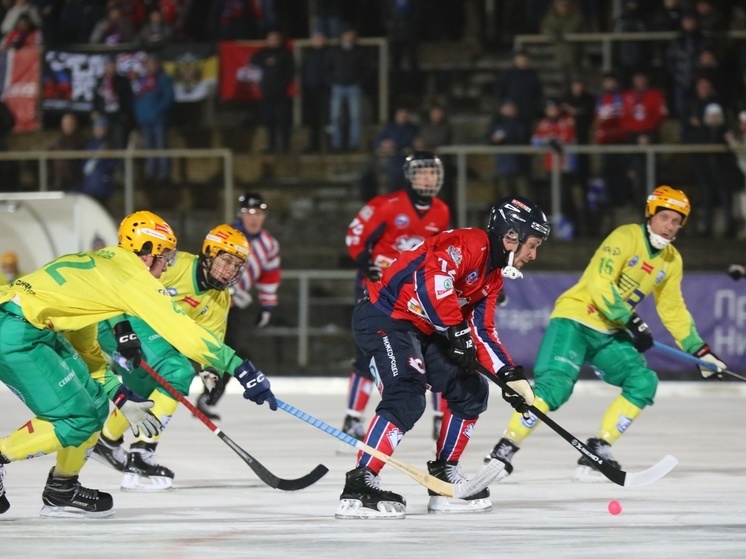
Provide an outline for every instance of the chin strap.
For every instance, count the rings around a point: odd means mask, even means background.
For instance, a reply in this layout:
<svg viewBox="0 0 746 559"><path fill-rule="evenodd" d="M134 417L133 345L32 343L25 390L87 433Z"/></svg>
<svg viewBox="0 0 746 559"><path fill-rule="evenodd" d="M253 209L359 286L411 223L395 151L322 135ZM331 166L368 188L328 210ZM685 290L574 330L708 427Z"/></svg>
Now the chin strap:
<svg viewBox="0 0 746 559"><path fill-rule="evenodd" d="M514 257L515 253L511 251L508 255L507 262L506 266L502 268L502 273L503 277L510 279L519 279L523 277L522 272L513 266Z"/></svg>
<svg viewBox="0 0 746 559"><path fill-rule="evenodd" d="M652 232L649 221L646 225L646 229L650 243L655 249L660 250L664 248L675 239L667 239L661 236Z"/></svg>

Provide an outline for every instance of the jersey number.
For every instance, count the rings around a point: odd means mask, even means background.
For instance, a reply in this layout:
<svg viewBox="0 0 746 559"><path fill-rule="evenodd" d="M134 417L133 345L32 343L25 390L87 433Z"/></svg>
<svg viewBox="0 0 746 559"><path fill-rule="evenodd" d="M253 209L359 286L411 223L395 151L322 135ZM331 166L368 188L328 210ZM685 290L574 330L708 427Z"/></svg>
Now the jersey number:
<svg viewBox="0 0 746 559"><path fill-rule="evenodd" d="M67 262L63 261L54 263L48 266L45 270L58 285L63 285L67 280L62 275L59 270L63 268L88 269L91 269L95 267L95 262L91 256L80 252L77 256L83 258L87 258L87 261L75 262Z"/></svg>

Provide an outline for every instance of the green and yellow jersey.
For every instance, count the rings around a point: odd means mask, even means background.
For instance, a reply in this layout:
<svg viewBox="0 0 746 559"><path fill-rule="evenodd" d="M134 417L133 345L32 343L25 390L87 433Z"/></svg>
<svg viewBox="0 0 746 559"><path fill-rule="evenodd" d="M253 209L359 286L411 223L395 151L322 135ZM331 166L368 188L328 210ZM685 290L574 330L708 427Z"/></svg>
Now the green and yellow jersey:
<svg viewBox="0 0 746 559"><path fill-rule="evenodd" d="M0 302L6 310L20 314L35 327L65 333L87 363L94 377L105 374L100 364L105 360L96 340L98 323L125 313L141 318L181 353L200 364L212 366L221 371L233 371L241 362L232 349L225 345L220 337L197 324L173 299L160 281L153 277L137 255L121 247L108 247L95 252L86 252L62 256L37 270L18 279L8 286L0 286Z"/></svg>
<svg viewBox="0 0 746 559"><path fill-rule="evenodd" d="M624 328L634 309L647 295L653 294L657 311L662 322L682 348L689 352L694 351L704 343L697 332L693 319L686 306L681 290L683 263L680 253L670 244L660 250L653 249L649 243L644 225L630 224L616 228L600 245L578 282L559 297L550 318L568 318L605 334Z"/></svg>

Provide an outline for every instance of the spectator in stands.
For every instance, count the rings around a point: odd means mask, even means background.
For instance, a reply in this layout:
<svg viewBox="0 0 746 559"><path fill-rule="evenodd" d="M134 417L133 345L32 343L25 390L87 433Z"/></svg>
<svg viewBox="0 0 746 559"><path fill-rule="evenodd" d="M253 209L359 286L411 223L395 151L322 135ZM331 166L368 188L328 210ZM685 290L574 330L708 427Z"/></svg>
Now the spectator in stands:
<svg viewBox="0 0 746 559"><path fill-rule="evenodd" d="M403 172L403 166L407 155L414 150L414 144L419 132L417 125L412 121L409 109L405 107L398 107L395 111L392 121L385 125L375 138L374 143L374 149L385 166L387 178L388 191L392 192L406 188L407 182Z"/></svg>
<svg viewBox="0 0 746 559"><path fill-rule="evenodd" d="M35 3L38 9L41 18L40 31L43 38L44 45L48 47L55 46L58 42L58 30L60 18L64 2L60 0L36 0Z"/></svg>
<svg viewBox="0 0 746 559"><path fill-rule="evenodd" d="M738 228L737 239L746 239L746 111L741 111L738 115L738 128L734 131L726 131L725 135L725 139L728 145L733 149L736 162L740 175L736 175L737 180L734 184L733 206Z"/></svg>
<svg viewBox="0 0 746 559"><path fill-rule="evenodd" d="M52 190L79 191L82 185L81 163L79 159L53 159L51 165ZM77 116L73 113L66 113L61 117L60 126L60 132L48 149L53 150L59 150L68 151L85 149L85 137L79 129Z"/></svg>
<svg viewBox="0 0 746 559"><path fill-rule="evenodd" d="M32 22L31 18L26 14L21 14L17 19L14 27L2 40L0 47L3 51L12 49L16 50L40 45L42 41L41 33L36 28Z"/></svg>
<svg viewBox="0 0 746 559"><path fill-rule="evenodd" d="M564 81L564 85L568 85L570 77L579 70L582 47L581 43L565 40L565 35L583 32L585 25L584 17L573 0L554 0L541 22L541 33L549 36L552 41L554 55L557 66L560 71Z"/></svg>
<svg viewBox="0 0 746 559"><path fill-rule="evenodd" d="M517 194L530 199L534 199L529 178L530 168L529 156L522 154L509 154L497 154L494 158L498 192L494 198L498 199L513 194ZM518 118L518 110L515 103L509 100L502 103L499 114L491 121L487 135L487 143L497 146L528 145L530 140L530 133L522 120Z"/></svg>
<svg viewBox="0 0 746 559"><path fill-rule="evenodd" d="M681 22L680 35L668 44L665 67L668 72L674 114L680 118L686 116L687 99L692 85L697 57L705 44L698 22L694 14L686 12L682 15Z"/></svg>
<svg viewBox="0 0 746 559"><path fill-rule="evenodd" d="M668 113L664 94L658 87L651 87L648 75L642 71L638 71L633 74L631 88L622 94L622 128L627 137L629 143L642 146L659 143L660 137L660 129ZM646 157L644 153L630 155L629 159L634 200L635 205L643 206L648 195L647 184L658 185L656 179L648 180L646 169Z"/></svg>
<svg viewBox="0 0 746 559"><path fill-rule="evenodd" d="M145 73L135 78L133 85L135 117L142 136L145 149L167 149L167 131L166 127L168 116L174 102L174 92L172 80L161 67L160 60L154 55L149 55L145 63ZM145 178L164 182L169 180L171 174L170 159L166 157L148 157L145 162Z"/></svg>
<svg viewBox="0 0 746 559"><path fill-rule="evenodd" d="M134 123L132 86L129 79L119 74L115 58L109 57L105 62L102 75L97 81L94 91L94 110L93 119L101 117L106 118L110 149L125 149Z"/></svg>
<svg viewBox="0 0 746 559"><path fill-rule="evenodd" d="M303 91L303 115L309 127L308 153L319 153L322 149L328 120L330 96L328 83L326 77L326 67L328 62L329 52L326 38L322 33L314 32L310 38L311 48L303 51L301 71L301 83Z"/></svg>
<svg viewBox="0 0 746 559"><path fill-rule="evenodd" d="M361 108L363 88L368 76L368 69L369 65L365 51L359 46L357 32L354 28L348 27L343 31L339 45L330 51L327 73L331 87L330 111L332 132L331 145L333 151L342 151L346 149L357 150L360 145L362 130L362 119ZM343 108L346 104L349 128L346 146L343 140Z"/></svg>
<svg viewBox="0 0 746 559"><path fill-rule="evenodd" d="M342 20L341 9L343 0L317 0L313 3L316 11L310 15L315 21L315 32L320 33L329 38L334 39L339 38L342 30Z"/></svg>
<svg viewBox="0 0 746 559"><path fill-rule="evenodd" d="M59 23L57 27L57 38L60 44L76 44L88 42L93 31L97 24L106 14L105 6L99 2L92 2L89 0L66 0L60 14Z"/></svg>
<svg viewBox="0 0 746 559"><path fill-rule="evenodd" d="M574 119L577 139L577 143L581 145L591 144L591 127L593 121L596 101L595 96L588 91L585 80L580 75L576 75L571 78L569 90L561 100L560 107L563 112ZM577 175L579 183L584 189L590 177L590 157L586 154L579 154L577 163L578 167ZM533 199L530 195L526 197Z"/></svg>
<svg viewBox="0 0 746 559"><path fill-rule="evenodd" d="M19 277L23 275L19 268L19 264L17 254L14 252L5 252L0 259L0 286L9 284Z"/></svg>
<svg viewBox="0 0 746 559"><path fill-rule="evenodd" d="M140 30L137 38L139 43L146 48L152 48L162 46L170 40L173 34L173 30L170 24L166 23L160 10L156 9L149 12L147 21Z"/></svg>
<svg viewBox="0 0 746 559"><path fill-rule="evenodd" d="M622 125L623 101L618 78L614 73L605 73L602 79L602 90L596 101L593 124L593 137L596 144L607 146L617 145L626 143L627 137ZM611 152L601 155L602 167L601 171L607 199L612 206L621 207L632 201L631 192L627 172L627 155Z"/></svg>
<svg viewBox="0 0 746 559"><path fill-rule="evenodd" d="M709 79L705 77L700 77L696 79L694 86L694 94L691 100L690 100L684 113L684 121L681 134L681 141L685 143L696 143L703 137L702 130L704 123L704 117L705 109L708 105L715 104L722 107L722 103L720 98Z"/></svg>
<svg viewBox="0 0 746 559"><path fill-rule="evenodd" d="M639 70L644 71L648 69L651 55L648 41L613 41L613 65L617 69L623 83L628 83L633 73ZM617 33L626 33L645 32L647 28L638 0L626 0L621 16L613 23L612 32Z"/></svg>
<svg viewBox="0 0 746 559"><path fill-rule="evenodd" d="M521 51L515 51L513 59L513 65L498 76L496 84L496 101L500 105L509 100L515 103L518 110L518 117L528 130L532 130L534 121L541 108L543 101L543 86L538 74L535 69L531 67L531 59L528 53Z"/></svg>
<svg viewBox="0 0 746 559"><path fill-rule="evenodd" d="M285 45L283 36L277 29L267 33L265 46L253 55L250 63L261 70L261 76L259 86L261 93L260 104L263 122L266 129L268 142L266 153L287 153L290 148L290 139L292 120L292 111L291 98L289 90L295 76L295 61L292 53Z"/></svg>
<svg viewBox="0 0 746 559"><path fill-rule="evenodd" d="M736 234L736 224L732 204L734 188L737 181L738 171L733 153L698 153L692 155L692 161L695 171L699 188L699 196L698 233L707 238L713 237L716 207L721 208L724 214L726 230L725 238L732 239ZM697 132L696 143L707 144L727 144L724 110L718 103L711 103L705 106L701 128Z"/></svg>
<svg viewBox="0 0 746 559"><path fill-rule="evenodd" d="M116 159L100 158L95 152L110 149L107 137L108 133L106 118L100 117L93 121L92 131L94 136L87 142L85 149L91 153L91 157L83 162L83 185L82 192L96 199L103 204L109 199L113 190L113 177L117 164Z"/></svg>
<svg viewBox="0 0 746 559"><path fill-rule="evenodd" d="M15 0L15 2L8 10L0 25L0 33L4 36L10 33L16 27L16 23L20 16L24 15L28 17L33 27L37 29L41 27L42 21L39 11L35 4L30 0Z"/></svg>
<svg viewBox="0 0 746 559"><path fill-rule="evenodd" d="M727 30L728 26L726 20L720 10L714 6L712 0L697 0L694 4L694 9L701 28L704 34L709 37Z"/></svg>
<svg viewBox="0 0 746 559"><path fill-rule="evenodd" d="M96 44L115 45L131 42L133 39L133 31L128 21L123 17L121 8L116 3L108 8L107 15L97 23L92 32L88 42Z"/></svg>
<svg viewBox="0 0 746 559"><path fill-rule="evenodd" d="M571 240L579 231L579 210L575 198L574 188L576 184L577 160L577 155L566 153L564 147L571 144L576 144L576 137L575 124L573 118L562 113L559 102L554 99L548 99L545 104L545 116L539 122L531 139L533 146L550 147L555 154L549 153L544 156L544 170L549 174L555 169L555 160L560 167L561 179L560 210L565 220L565 224L557 224L557 230L562 240Z"/></svg>
<svg viewBox="0 0 746 559"><path fill-rule="evenodd" d="M681 5L681 0L663 0L662 4L654 13L651 19L651 31L678 31L681 27L681 19L684 11Z"/></svg>
<svg viewBox="0 0 746 559"><path fill-rule="evenodd" d="M724 107L729 107L731 100L735 97L735 93L738 89L738 84L733 82L736 80L729 79L731 74L723 66L718 55L714 49L706 45L699 53L695 66L694 76L699 77L705 77L709 79L713 87L718 94Z"/></svg>
<svg viewBox="0 0 746 559"><path fill-rule="evenodd" d="M254 3L244 0L215 0L212 4L212 11L209 26L213 29L212 36L218 40L248 40L257 37L258 24L252 9Z"/></svg>
<svg viewBox="0 0 746 559"><path fill-rule="evenodd" d="M400 76L404 77L407 73L415 75L419 67L417 52L417 42L420 19L420 10L423 6L419 0L385 0L381 3L382 15L382 20L386 29L386 37L388 42L390 57L390 71L395 79ZM408 72L403 71L403 63L406 59Z"/></svg>
<svg viewBox="0 0 746 559"><path fill-rule="evenodd" d="M445 106L441 104L434 104L430 108L419 126L418 134L414 142L414 151L422 151L437 152L438 148L453 144L453 129L447 114ZM454 179L456 175L455 166L451 155L445 154L439 156L444 167L443 187L439 195L451 209L455 207L455 198Z"/></svg>

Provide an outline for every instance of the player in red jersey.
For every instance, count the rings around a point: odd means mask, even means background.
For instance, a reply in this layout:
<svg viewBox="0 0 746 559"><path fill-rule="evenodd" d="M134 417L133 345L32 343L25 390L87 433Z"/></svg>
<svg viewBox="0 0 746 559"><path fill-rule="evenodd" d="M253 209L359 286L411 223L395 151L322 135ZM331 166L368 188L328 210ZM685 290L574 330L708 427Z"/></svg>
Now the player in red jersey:
<svg viewBox="0 0 746 559"><path fill-rule="evenodd" d="M409 183L405 189L373 198L363 207L349 226L345 240L350 257L356 262L359 271L355 283L355 302L362 300L368 281L378 281L383 271L391 265L401 252L415 248L426 239L447 229L450 221L450 212L448 206L436 196L443 185L444 172L441 160L431 152L417 151L407 157L404 166L404 174ZM369 399L373 385L373 377L361 353L357 349L348 389L347 410L343 425L343 432L362 440L365 430L361 418ZM437 439L442 418L440 395L433 392L434 423L432 436Z"/></svg>
<svg viewBox="0 0 746 559"><path fill-rule="evenodd" d="M411 430L424 411L426 389L441 393L447 403L441 433L436 445L436 459L427 463L430 475L457 484L465 479L459 462L479 416L486 408L489 391L488 380L475 371L476 360L505 381L515 393L502 395L517 411L525 411L534 402L534 395L521 366L515 364L498 338L493 317L504 276L513 279L522 277L521 268L536 257L538 248L548 237L550 229L546 216L534 203L522 196L503 198L492 209L486 230L472 228L447 231L425 240L419 248L404 253L383 273L382 280L368 285L369 296L355 306L352 321L353 335L376 379L382 398L365 436L365 443L388 455L392 454L405 433ZM360 451L355 469L348 471L336 518L402 518L405 514L405 500L401 495L380 489L379 473L384 462ZM454 499L431 494L427 511L440 513L485 512L492 509L488 488L465 499Z"/></svg>

